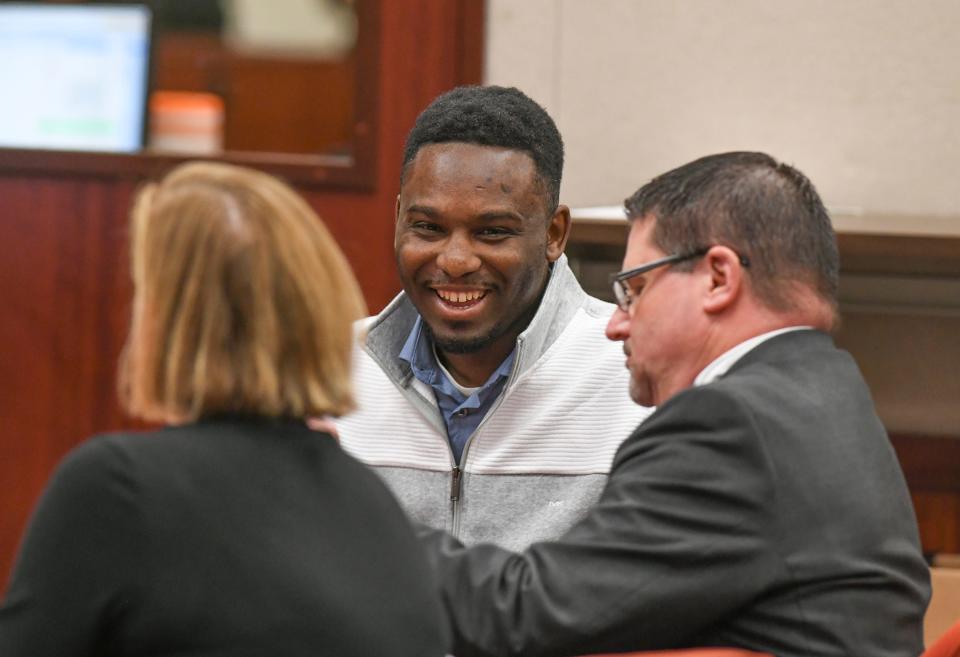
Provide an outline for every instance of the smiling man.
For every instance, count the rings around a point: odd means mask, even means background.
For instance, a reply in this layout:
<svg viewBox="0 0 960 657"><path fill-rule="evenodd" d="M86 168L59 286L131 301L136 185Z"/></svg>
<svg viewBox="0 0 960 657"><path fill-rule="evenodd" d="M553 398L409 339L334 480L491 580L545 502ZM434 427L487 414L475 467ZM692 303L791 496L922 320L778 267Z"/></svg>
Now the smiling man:
<svg viewBox="0 0 960 657"><path fill-rule="evenodd" d="M452 532L468 544L488 540L517 550L536 540L559 536L583 515L600 494L618 444L650 411L629 402L621 349L603 338L603 328L615 307L588 296L577 283L563 254L570 227L569 209L558 202L564 149L557 127L543 109L517 89L497 87L462 87L437 98L419 117L406 142L397 208L395 245L398 270L404 291L367 325L366 339L354 359L359 410L337 422L345 449L377 469L415 519Z"/></svg>

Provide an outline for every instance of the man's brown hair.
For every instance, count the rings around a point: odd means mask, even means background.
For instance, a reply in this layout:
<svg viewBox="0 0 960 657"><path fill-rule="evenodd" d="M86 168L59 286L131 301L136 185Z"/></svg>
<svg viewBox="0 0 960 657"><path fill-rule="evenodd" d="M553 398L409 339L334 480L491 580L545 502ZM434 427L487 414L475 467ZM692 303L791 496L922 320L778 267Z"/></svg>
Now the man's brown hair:
<svg viewBox="0 0 960 657"><path fill-rule="evenodd" d="M692 253L716 244L726 245L750 262L750 283L757 297L770 308L780 311L793 307L795 285L806 285L836 312L838 291L839 261L836 239L828 213L812 183L797 169L758 152L730 152L700 158L654 178L624 202L629 219L657 218L652 240L665 254ZM677 268L690 267L689 263L679 263Z"/></svg>

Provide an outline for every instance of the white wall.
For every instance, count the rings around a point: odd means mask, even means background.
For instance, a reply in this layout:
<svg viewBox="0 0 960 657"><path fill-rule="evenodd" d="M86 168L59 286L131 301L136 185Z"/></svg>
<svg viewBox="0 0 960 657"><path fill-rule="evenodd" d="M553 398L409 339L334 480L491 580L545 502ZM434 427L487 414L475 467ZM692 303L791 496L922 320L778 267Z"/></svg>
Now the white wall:
<svg viewBox="0 0 960 657"><path fill-rule="evenodd" d="M653 176L705 154L731 150L762 150L797 166L814 181L839 224L856 233L884 232L944 235L960 235L960 0L487 0L486 82L520 87L549 110L565 139L567 158L561 200L572 207L617 204ZM882 418L890 431L960 436L960 298L921 309L890 297L899 287L888 280L845 274L841 280L843 323L836 339L856 357L873 391ZM956 290L959 281L904 275L906 295L936 285ZM877 299L863 301L863 284L884 289Z"/></svg>
<svg viewBox="0 0 960 657"><path fill-rule="evenodd" d="M561 196L571 206L616 204L654 175L704 154L729 150L763 150L802 169L815 182L829 206L872 213L960 216L960 4L951 0L487 0L486 82L518 86L544 105L557 121L566 142L568 162Z"/></svg>

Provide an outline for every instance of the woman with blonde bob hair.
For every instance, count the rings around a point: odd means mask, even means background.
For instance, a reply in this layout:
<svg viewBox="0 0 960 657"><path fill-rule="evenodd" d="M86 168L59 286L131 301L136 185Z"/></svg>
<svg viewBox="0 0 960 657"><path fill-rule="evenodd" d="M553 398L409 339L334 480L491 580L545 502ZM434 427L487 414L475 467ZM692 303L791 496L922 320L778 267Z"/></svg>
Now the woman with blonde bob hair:
<svg viewBox="0 0 960 657"><path fill-rule="evenodd" d="M121 366L121 393L131 414L150 420L183 422L222 412L279 417L300 417L343 414L353 408L349 374L353 321L365 313L357 282L334 240L308 205L287 186L262 172L221 164L194 163L176 169L158 185L148 185L137 198L132 214L132 266L136 292L132 328Z"/></svg>
<svg viewBox="0 0 960 657"><path fill-rule="evenodd" d="M62 657L88 655L344 655L442 656L448 641L431 575L405 516L378 477L341 451L333 436L307 427L306 417L347 413L353 405L349 373L353 322L364 313L359 288L342 254L318 217L291 188L267 174L224 164L190 162L140 190L132 212L132 270L135 289L132 325L120 366L121 396L132 415L167 425L158 431L96 436L72 451L58 467L28 526L0 614L0 654Z"/></svg>

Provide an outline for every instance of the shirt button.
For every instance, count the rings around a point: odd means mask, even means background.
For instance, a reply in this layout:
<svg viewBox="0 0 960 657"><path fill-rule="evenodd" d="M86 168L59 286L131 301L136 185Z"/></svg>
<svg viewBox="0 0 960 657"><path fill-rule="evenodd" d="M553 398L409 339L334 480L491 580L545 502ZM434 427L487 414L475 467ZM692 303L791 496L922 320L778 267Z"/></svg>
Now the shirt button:
<svg viewBox="0 0 960 657"><path fill-rule="evenodd" d="M464 417L469 414L469 409L464 408L457 411L457 415L461 417Z"/></svg>

